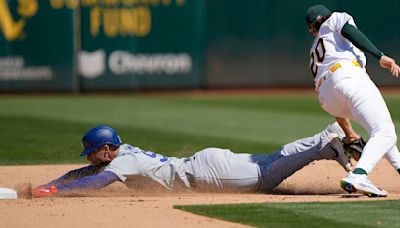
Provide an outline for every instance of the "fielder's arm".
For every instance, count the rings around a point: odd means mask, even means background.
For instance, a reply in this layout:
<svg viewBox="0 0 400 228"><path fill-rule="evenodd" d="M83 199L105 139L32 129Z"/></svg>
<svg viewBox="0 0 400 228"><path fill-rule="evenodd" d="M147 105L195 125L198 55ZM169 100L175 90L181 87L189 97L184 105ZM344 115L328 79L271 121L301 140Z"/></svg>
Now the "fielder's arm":
<svg viewBox="0 0 400 228"><path fill-rule="evenodd" d="M385 55L381 57L379 61L381 67L387 69L391 72L393 76L398 77L400 74L400 68L395 62L395 60Z"/></svg>
<svg viewBox="0 0 400 228"><path fill-rule="evenodd" d="M355 46L363 51L364 51L369 53L378 59L381 67L387 69L391 71L392 75L398 77L400 73L400 67L394 62L396 61L388 56L387 56L374 45L359 29L352 25L348 23L346 23L343 27L341 31L341 34L347 39L352 42Z"/></svg>
<svg viewBox="0 0 400 228"><path fill-rule="evenodd" d="M347 143L351 143L351 142L356 140L360 138L360 136L354 131L350 122L348 118L335 117L337 122L344 132L346 136L345 142Z"/></svg>

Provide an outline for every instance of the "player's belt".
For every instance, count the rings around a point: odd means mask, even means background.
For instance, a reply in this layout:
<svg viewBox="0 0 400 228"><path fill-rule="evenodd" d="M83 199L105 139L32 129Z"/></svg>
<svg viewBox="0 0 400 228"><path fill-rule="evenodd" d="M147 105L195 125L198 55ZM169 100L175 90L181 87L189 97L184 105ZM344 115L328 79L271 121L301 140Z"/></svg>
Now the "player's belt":
<svg viewBox="0 0 400 228"><path fill-rule="evenodd" d="M318 91L323 82L327 79L327 76L325 76L321 77L318 81L316 86L316 90ZM339 63L334 64L329 70L331 74L332 73L334 72L341 67L343 66ZM361 66L357 61L353 60L352 63L354 66L361 67Z"/></svg>
<svg viewBox="0 0 400 228"><path fill-rule="evenodd" d="M339 63L334 64L332 67L331 67L329 71L332 73L334 72L341 67L343 66ZM353 60L352 63L354 65L358 67L362 67L361 66L358 62Z"/></svg>

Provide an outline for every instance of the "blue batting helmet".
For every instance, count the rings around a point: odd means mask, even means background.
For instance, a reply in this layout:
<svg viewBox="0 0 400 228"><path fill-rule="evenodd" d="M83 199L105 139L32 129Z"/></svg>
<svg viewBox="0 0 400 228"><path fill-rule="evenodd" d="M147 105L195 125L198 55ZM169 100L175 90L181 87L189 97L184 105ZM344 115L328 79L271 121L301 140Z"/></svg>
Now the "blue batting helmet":
<svg viewBox="0 0 400 228"><path fill-rule="evenodd" d="M90 130L83 136L81 141L83 147L83 151L80 156L85 156L95 151L102 146L106 144L110 144L115 146L118 147L122 144L121 140L116 131L112 128L108 126L102 125L100 125Z"/></svg>

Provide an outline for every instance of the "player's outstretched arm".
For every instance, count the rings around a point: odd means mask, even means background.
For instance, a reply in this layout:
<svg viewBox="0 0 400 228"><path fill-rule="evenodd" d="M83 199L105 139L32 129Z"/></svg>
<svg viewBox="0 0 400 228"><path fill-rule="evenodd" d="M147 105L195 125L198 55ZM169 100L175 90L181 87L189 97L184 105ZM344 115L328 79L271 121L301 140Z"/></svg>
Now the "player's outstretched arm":
<svg viewBox="0 0 400 228"><path fill-rule="evenodd" d="M400 74L400 67L396 64L395 60L385 55L384 55L380 58L379 62L381 67L386 69L390 70L391 74L396 77L398 77Z"/></svg>
<svg viewBox="0 0 400 228"><path fill-rule="evenodd" d="M94 189L99 189L104 187L114 182L119 180L119 177L114 173L110 171L103 171L98 174L90 176L88 176L78 179L67 184L58 186L58 190L61 191L81 190Z"/></svg>
<svg viewBox="0 0 400 228"><path fill-rule="evenodd" d="M47 185L44 185L31 189L32 195L35 197L42 197L51 196L56 194L60 192L71 191L80 191L90 189L97 189L102 188L114 182L119 180L118 176L114 173L110 171L104 171L94 175L90 176L86 176L79 179L77 179L66 184L58 185L49 185L51 182Z"/></svg>
<svg viewBox="0 0 400 228"><path fill-rule="evenodd" d="M61 185L66 184L77 179L79 179L86 176L94 175L100 172L101 166L89 165L84 167L73 170L72 170L68 172L62 176L52 181L45 185L46 186L57 186Z"/></svg>

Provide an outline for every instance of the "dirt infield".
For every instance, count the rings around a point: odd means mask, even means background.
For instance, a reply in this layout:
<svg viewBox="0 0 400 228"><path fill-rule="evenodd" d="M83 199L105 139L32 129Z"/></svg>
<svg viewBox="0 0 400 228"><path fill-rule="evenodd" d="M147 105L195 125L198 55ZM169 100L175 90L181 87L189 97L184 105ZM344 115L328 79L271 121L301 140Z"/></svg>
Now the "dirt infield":
<svg viewBox="0 0 400 228"><path fill-rule="evenodd" d="M167 192L161 188L155 187L148 189L140 189L134 190L128 189L121 183L114 184L100 191L50 198L29 198L25 191L30 184L35 185L44 183L59 176L69 170L81 165L53 165L31 166L6 166L0 167L0 187L17 188L21 197L15 200L0 200L0 227L62 227L173 227L243 227L245 226L199 216L174 209L172 205L207 204L289 202L330 201L351 201L400 199L400 176L385 160L379 163L370 176L372 181L389 191L390 195L386 198L370 198L363 196L348 197L339 187L339 181L345 174L344 170L334 161L321 161L313 163L296 173L285 181L272 193L253 194L209 193L182 192L178 193Z"/></svg>

